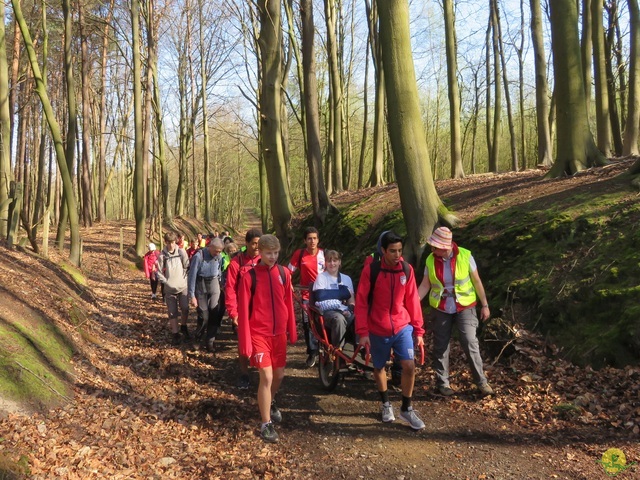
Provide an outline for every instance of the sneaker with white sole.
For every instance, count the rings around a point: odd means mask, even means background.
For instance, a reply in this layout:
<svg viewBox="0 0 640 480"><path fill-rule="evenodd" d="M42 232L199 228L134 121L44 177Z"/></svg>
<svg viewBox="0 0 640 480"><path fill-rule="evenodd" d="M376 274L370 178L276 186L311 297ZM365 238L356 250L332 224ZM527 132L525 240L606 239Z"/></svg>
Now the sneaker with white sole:
<svg viewBox="0 0 640 480"><path fill-rule="evenodd" d="M409 407L407 411L400 411L400 417L404 422L408 423L410 427L414 430L420 430L425 428L425 424L419 417L413 407Z"/></svg>
<svg viewBox="0 0 640 480"><path fill-rule="evenodd" d="M282 415L276 404L275 400L271 402L270 413L270 417L273 423L281 423L282 421Z"/></svg>
<svg viewBox="0 0 640 480"><path fill-rule="evenodd" d="M396 419L394 414L392 405L388 402L387 403L383 403L381 407L381 416L382 422L388 423L392 422Z"/></svg>
<svg viewBox="0 0 640 480"><path fill-rule="evenodd" d="M278 435L276 431L272 422L268 422L261 430L260 435L262 439L266 442L270 443L274 443L278 441Z"/></svg>

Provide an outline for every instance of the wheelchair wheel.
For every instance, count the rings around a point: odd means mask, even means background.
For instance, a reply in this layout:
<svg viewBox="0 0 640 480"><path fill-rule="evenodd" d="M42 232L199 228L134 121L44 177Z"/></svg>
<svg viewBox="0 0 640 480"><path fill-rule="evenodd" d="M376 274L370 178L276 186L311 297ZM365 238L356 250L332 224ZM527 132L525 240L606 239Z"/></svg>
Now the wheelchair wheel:
<svg viewBox="0 0 640 480"><path fill-rule="evenodd" d="M329 391L333 391L337 385L340 375L340 365L341 359L337 355L334 361L324 348L320 347L319 351L318 366L320 380L325 390Z"/></svg>

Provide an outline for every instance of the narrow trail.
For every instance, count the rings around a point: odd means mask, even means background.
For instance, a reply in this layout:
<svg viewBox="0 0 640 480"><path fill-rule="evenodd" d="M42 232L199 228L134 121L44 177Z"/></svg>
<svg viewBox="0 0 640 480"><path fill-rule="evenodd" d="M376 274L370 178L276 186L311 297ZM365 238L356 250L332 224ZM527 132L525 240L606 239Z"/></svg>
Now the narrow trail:
<svg viewBox="0 0 640 480"><path fill-rule="evenodd" d="M159 301L151 301L148 284L129 258L119 263L120 224L108 224L83 231L84 267L97 303L84 335L87 344L76 358L75 399L64 407L28 417L16 415L9 418L12 431L24 433L11 437L19 450L29 452L32 479L182 479L289 478L400 479L578 479L607 478L597 461L604 445L581 433L580 425L550 429L528 429L488 408L496 399L480 399L463 390L456 398L446 399L433 395L430 386L432 376L429 366L419 367L414 402L427 427L417 434L401 423L383 424L379 421L379 399L373 382L364 378L348 378L329 394L322 389L315 369L306 369L304 340L289 348L287 374L278 398L284 421L278 428L281 440L276 444L264 444L258 436L259 417L256 402L257 371L251 372L252 388L244 391L235 388L237 375L236 342L225 320L214 353L199 350L189 343L172 348L165 306ZM134 244L134 225L124 224L125 244ZM514 411L527 416L526 399L509 406ZM395 408L399 409L400 395L396 391L390 395ZM190 312L190 331L195 327L195 312ZM111 276L107 273L107 260L111 267Z"/></svg>

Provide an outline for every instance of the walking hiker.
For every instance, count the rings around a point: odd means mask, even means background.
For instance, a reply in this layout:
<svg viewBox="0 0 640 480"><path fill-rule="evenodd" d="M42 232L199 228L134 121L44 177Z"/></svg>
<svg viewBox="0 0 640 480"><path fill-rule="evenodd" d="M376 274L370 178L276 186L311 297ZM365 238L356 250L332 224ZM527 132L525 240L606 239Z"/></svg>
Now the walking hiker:
<svg viewBox="0 0 640 480"><path fill-rule="evenodd" d="M185 251L176 245L177 236L175 232L167 232L164 236L165 246L158 258L157 265L157 277L164 287L164 292L172 336L172 345L176 346L190 338L187 326L189 307L189 300L187 294L187 272L189 265L188 257ZM180 308L180 314L181 326L178 325L178 308Z"/></svg>
<svg viewBox="0 0 640 480"><path fill-rule="evenodd" d="M148 252L144 255L143 260L143 267L146 278L149 280L151 289L151 299L154 300L157 298L157 289L158 285L157 268L156 263L160 253L156 248L155 243L148 243Z"/></svg>
<svg viewBox="0 0 640 480"><path fill-rule="evenodd" d="M293 295L290 272L277 263L280 250L280 244L276 236L270 235L262 235L259 240L260 263L242 277L238 291L238 335L240 354L251 358L251 365L258 368L260 378L257 396L261 422L260 435L265 442L275 442L279 439L273 423L282 422L282 415L276 404L275 398L285 374L287 337L292 345L297 341L296 323L293 305Z"/></svg>
<svg viewBox="0 0 640 480"><path fill-rule="evenodd" d="M481 306L480 320L485 321L490 318L490 311L485 291L477 269L476 263L470 251L458 246L452 239L452 231L446 227L440 227L435 230L427 241L431 248L432 253L427 257L423 280L418 289L420 299L429 294L429 303L434 313L431 329L434 335L433 367L436 374L436 389L441 395L450 396L455 394L449 383L449 364L450 340L454 323L458 327L460 341L466 356L476 385L481 395L486 396L494 393L485 376L476 333L478 325L476 306L479 298Z"/></svg>
<svg viewBox="0 0 640 480"><path fill-rule="evenodd" d="M197 338L203 337L203 344L212 351L217 331L220 325L215 314L219 304L220 294L220 282L223 266L223 258L221 254L223 247L222 241L214 238L205 248L200 250L192 257L188 275L188 295L192 305L197 308L199 316L202 320L202 325L198 327Z"/></svg>
<svg viewBox="0 0 640 480"><path fill-rule="evenodd" d="M241 278L250 270L260 263L259 242L262 232L258 229L251 229L245 234L246 250L238 253L234 256L230 263L226 273L225 296L225 302L226 308L234 329L238 326L238 290ZM249 358L239 353L239 359L240 375L238 379L238 387L242 389L248 389L250 385L249 368Z"/></svg>
<svg viewBox="0 0 640 480"><path fill-rule="evenodd" d="M369 345L374 369L374 377L381 400L381 417L383 422L391 422L395 420L394 411L389 399L385 366L390 357L391 349L402 365L402 376L401 380L402 400L400 418L409 424L412 429L417 430L423 429L425 425L411 405L415 378L414 341L417 348L424 345L423 318L413 268L407 263L401 260L403 244L402 238L393 232L386 232L381 241L382 259L372 262L363 269L358 287L355 312L356 333L360 338L359 343L363 348Z"/></svg>

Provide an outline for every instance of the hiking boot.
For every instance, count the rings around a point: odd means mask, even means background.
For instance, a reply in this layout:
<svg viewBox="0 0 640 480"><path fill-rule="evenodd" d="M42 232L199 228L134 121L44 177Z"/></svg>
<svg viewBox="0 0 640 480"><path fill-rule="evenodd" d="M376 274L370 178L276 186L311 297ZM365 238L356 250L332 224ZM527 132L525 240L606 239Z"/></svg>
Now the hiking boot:
<svg viewBox="0 0 640 480"><path fill-rule="evenodd" d="M437 387L437 390L440 395L447 396L451 396L455 394L454 390L452 389L448 386L441 386Z"/></svg>
<svg viewBox="0 0 640 480"><path fill-rule="evenodd" d="M172 338L171 345L175 346L179 346L181 343L181 337L180 333L174 333L172 336Z"/></svg>
<svg viewBox="0 0 640 480"><path fill-rule="evenodd" d="M266 442L270 443L274 443L278 441L278 435L274 427L273 422L269 422L261 428L260 437Z"/></svg>
<svg viewBox="0 0 640 480"><path fill-rule="evenodd" d="M237 384L237 388L244 390L249 389L250 385L250 379L248 375L244 374L239 377Z"/></svg>
<svg viewBox="0 0 640 480"><path fill-rule="evenodd" d="M478 390L482 396L490 396L494 394L494 392L492 388L489 384L485 384L485 385L480 386L479 385Z"/></svg>
<svg viewBox="0 0 640 480"><path fill-rule="evenodd" d="M396 419L394 414L392 405L388 402L381 405L381 416L382 422L388 423L392 422Z"/></svg>
<svg viewBox="0 0 640 480"><path fill-rule="evenodd" d="M187 341L191 338L190 337L188 330L187 325L181 325L180 330L181 333L185 341Z"/></svg>
<svg viewBox="0 0 640 480"><path fill-rule="evenodd" d="M208 351L211 352L215 352L215 337L211 337L207 342L207 344L206 346Z"/></svg>
<svg viewBox="0 0 640 480"><path fill-rule="evenodd" d="M410 427L414 430L420 430L425 428L425 424L419 417L414 409L410 406L407 411L400 411L400 419L409 424Z"/></svg>
<svg viewBox="0 0 640 480"><path fill-rule="evenodd" d="M318 358L318 352L316 351L312 351L308 356L306 360L306 364L307 368L312 368L317 364Z"/></svg>
<svg viewBox="0 0 640 480"><path fill-rule="evenodd" d="M275 423L281 423L282 419L282 415L276 404L275 400L271 402L270 413L271 421Z"/></svg>

